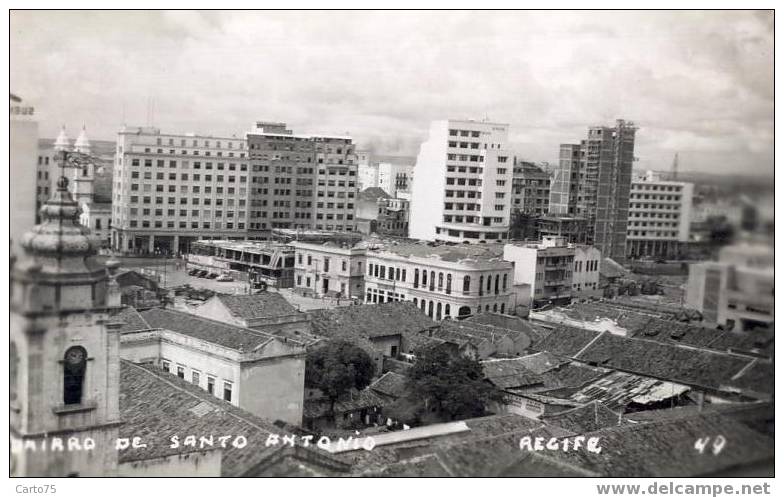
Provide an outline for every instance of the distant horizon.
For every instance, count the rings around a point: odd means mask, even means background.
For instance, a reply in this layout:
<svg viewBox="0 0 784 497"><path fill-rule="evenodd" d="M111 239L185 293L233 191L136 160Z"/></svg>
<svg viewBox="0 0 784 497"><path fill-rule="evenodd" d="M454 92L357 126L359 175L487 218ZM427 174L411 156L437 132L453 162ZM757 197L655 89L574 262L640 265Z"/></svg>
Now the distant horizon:
<svg viewBox="0 0 784 497"><path fill-rule="evenodd" d="M293 129L316 134L350 133L361 146L387 155L413 155L427 137L430 121L449 118L485 118L510 124L509 148L533 161L555 161L560 143L579 143L591 125L613 125L618 118L633 121L639 126L635 153L640 167L648 169L671 163L677 151L682 169L733 174L740 163L749 175L773 174L773 11L287 11L16 11L10 13L10 89L35 106L42 136L55 136L63 123L74 133L85 123L94 139L109 139L121 123L153 123L161 129L230 136L245 131L258 118L282 119Z"/></svg>

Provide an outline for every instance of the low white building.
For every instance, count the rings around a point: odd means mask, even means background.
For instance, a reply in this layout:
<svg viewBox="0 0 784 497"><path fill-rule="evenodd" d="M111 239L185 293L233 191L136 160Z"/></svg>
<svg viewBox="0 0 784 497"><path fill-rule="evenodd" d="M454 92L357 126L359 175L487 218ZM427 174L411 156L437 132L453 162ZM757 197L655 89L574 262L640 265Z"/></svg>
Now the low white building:
<svg viewBox="0 0 784 497"><path fill-rule="evenodd" d="M365 247L361 244L351 246L346 243L340 245L331 241L322 244L303 242L293 242L289 244L295 249L295 275L294 288L301 292L319 296L350 298L354 297L363 298L363 278L365 267Z"/></svg>
<svg viewBox="0 0 784 497"><path fill-rule="evenodd" d="M387 242L368 246L365 279L365 303L375 303L397 301L411 301L436 321L447 317L460 318L484 312L513 313L515 308L515 296L512 288L513 278L513 264L502 259L501 247L497 245L441 245L433 246L423 243L409 243Z"/></svg>
<svg viewBox="0 0 784 497"><path fill-rule="evenodd" d="M708 261L690 265L686 296L686 307L700 311L707 323L719 325L736 330L747 330L760 326L768 326L774 322L774 251L772 246L765 244L743 243L723 248L720 252L718 261Z"/></svg>
<svg viewBox="0 0 784 497"><path fill-rule="evenodd" d="M301 343L258 331L231 325L183 312L157 308L139 312L127 307L115 320L122 321L120 352L121 358L140 363L151 363L205 390L217 399L221 399L264 419L285 421L297 425L301 424L304 398L305 349Z"/></svg>
<svg viewBox="0 0 784 497"><path fill-rule="evenodd" d="M573 282L573 271L575 259L575 247L567 243L565 237L554 237L546 236L539 242L529 242L511 243L504 245L503 259L514 263L514 285L523 287L529 292L531 305L535 307L551 302L558 303L566 303L571 299Z"/></svg>

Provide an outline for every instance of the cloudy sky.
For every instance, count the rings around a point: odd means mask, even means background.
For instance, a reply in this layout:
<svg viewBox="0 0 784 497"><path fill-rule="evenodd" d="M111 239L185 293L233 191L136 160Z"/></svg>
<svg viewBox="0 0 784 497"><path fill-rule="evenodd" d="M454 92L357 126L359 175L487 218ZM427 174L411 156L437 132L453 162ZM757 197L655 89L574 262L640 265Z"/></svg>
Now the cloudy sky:
<svg viewBox="0 0 784 497"><path fill-rule="evenodd" d="M578 142L591 124L612 124L617 117L633 121L639 126L636 154L641 168L667 169L678 151L681 169L707 172L773 174L773 14L761 12L654 12L628 13L590 12L286 12L12 12L11 17L11 90L36 106L42 137L53 137L64 123L73 138L84 123L93 139L111 139L122 124L147 125L149 100L155 100L154 124L165 132L192 132L219 135L242 134L255 119L287 121L297 132L351 133L359 144L387 154L415 154L431 120L447 118L485 118L511 124L510 139L517 155L536 161L556 161L559 143Z"/></svg>

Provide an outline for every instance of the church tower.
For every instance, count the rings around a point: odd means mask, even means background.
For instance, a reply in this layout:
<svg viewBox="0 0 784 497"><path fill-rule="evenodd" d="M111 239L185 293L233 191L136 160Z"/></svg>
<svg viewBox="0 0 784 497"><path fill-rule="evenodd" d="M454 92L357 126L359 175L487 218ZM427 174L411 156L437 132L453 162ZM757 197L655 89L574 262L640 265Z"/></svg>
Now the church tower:
<svg viewBox="0 0 784 497"><path fill-rule="evenodd" d="M24 253L17 261L11 260L10 395L11 474L17 476L111 476L117 473L117 453L115 446L119 424L119 325L111 323L111 316L118 304L117 290L106 267L95 260L98 243L77 220L79 207L68 191L68 179L60 177L54 195L40 210L42 222L25 235L22 242ZM69 152L61 151L58 158L62 172Z"/></svg>

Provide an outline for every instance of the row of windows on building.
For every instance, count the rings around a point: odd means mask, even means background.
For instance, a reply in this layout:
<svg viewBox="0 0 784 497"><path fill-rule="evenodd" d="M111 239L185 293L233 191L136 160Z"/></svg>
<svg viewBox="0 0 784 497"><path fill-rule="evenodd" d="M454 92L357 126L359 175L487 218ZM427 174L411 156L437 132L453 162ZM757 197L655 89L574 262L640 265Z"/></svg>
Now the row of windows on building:
<svg viewBox="0 0 784 497"><path fill-rule="evenodd" d="M574 272L583 272L583 266L586 272L594 272L599 270L599 260L583 261L574 261Z"/></svg>
<svg viewBox="0 0 784 497"><path fill-rule="evenodd" d="M482 232L478 231L465 230L465 231L435 227L436 235L441 234L448 234L449 237L477 239L482 239ZM484 239L489 240L495 240L504 238L501 233L484 232ZM446 222L452 222L450 216L445 216L445 223ZM500 220L499 223L504 219L500 218L492 218L495 220ZM450 221L446 221L446 217L450 217Z"/></svg>
<svg viewBox="0 0 784 497"><path fill-rule="evenodd" d="M681 201L681 195L663 195L635 194L633 193L629 195L631 200L641 200L664 201Z"/></svg>
<svg viewBox="0 0 784 497"><path fill-rule="evenodd" d="M223 141L219 140L211 141L213 140L203 140L201 146L208 148L212 146L219 149L222 148ZM240 140L234 141L225 141L227 147L225 148L231 149L235 148L235 144L237 149L245 149L245 142ZM191 144L192 147L199 147L199 139L192 139ZM186 138L180 138L179 142L181 147L185 147L187 142ZM167 144L171 146L175 145L175 138L168 138ZM156 145L160 146L163 145L163 138L156 138ZM122 152L122 147L120 147L120 152Z"/></svg>
<svg viewBox="0 0 784 497"><path fill-rule="evenodd" d="M189 181L198 182L203 181L210 182L214 181L218 182L239 183L247 183L247 176L221 175L217 175L207 174L202 176L201 174L194 174L189 177L189 173L181 173L179 179L181 181ZM177 181L178 179L176 173L170 173L167 179L163 173L157 173L156 178L154 179L161 181ZM130 179L140 179L139 171L133 171ZM142 179L149 180L153 179L150 173L145 173ZM132 190L138 191L138 183L131 183ZM159 188L165 185L157 185Z"/></svg>
<svg viewBox="0 0 784 497"><path fill-rule="evenodd" d="M248 164L224 163L220 162L216 163L210 162L204 162L203 167L201 161L194 161L192 170L213 170L213 165L216 170L240 171L245 173L248 169ZM176 160L168 160L168 168L177 168L178 166L182 169L190 169L190 161L186 160L179 162ZM132 157L131 162L132 167L139 167L141 163L141 159ZM166 161L159 158L156 162L156 168L164 168L166 165ZM152 159L144 159L144 167L153 167ZM122 158L118 158L120 163Z"/></svg>
<svg viewBox="0 0 784 497"><path fill-rule="evenodd" d="M652 185L636 183L632 183L631 188L632 190L653 191L679 192L682 190L682 186L676 185Z"/></svg>
<svg viewBox="0 0 784 497"><path fill-rule="evenodd" d="M329 272L331 265L331 257L324 257L322 260L322 265L321 270L324 272ZM317 264L314 264L314 259L312 255L307 255L307 267L313 267L315 266L318 270ZM340 262L341 271L346 272L348 271L348 261L344 259L341 259ZM302 266L305 259L302 253L297 253L297 264ZM358 266L357 267L360 272L362 269L362 262L358 262Z"/></svg>
<svg viewBox="0 0 784 497"><path fill-rule="evenodd" d="M677 222L665 222L643 221L631 221L628 226L639 227L673 227L677 228L680 224Z"/></svg>
<svg viewBox="0 0 784 497"><path fill-rule="evenodd" d="M422 288L431 291L443 291L447 294L452 294L452 274L430 270L428 280L428 270L415 268L413 275L413 288ZM387 266L368 262L368 276L395 281L407 282L407 273L405 268ZM494 284L492 276L479 275L478 295L490 294L493 289L496 295L507 290L508 274L495 274ZM464 275L462 282L462 291L465 296L471 293L471 279L470 275Z"/></svg>
<svg viewBox="0 0 784 497"><path fill-rule="evenodd" d="M471 186L482 186L482 179L466 178L462 178L446 177L446 185Z"/></svg>
<svg viewBox="0 0 784 497"><path fill-rule="evenodd" d="M454 198L474 198L481 199L482 195L480 191L470 190L471 191L459 190L454 190L446 189L445 192L445 196L448 198L456 197Z"/></svg>
<svg viewBox="0 0 784 497"><path fill-rule="evenodd" d="M459 223L476 224L480 223L480 216L447 215L443 215L443 221L446 223ZM492 222L492 223L499 224L504 222L504 217L492 217ZM463 235L466 237L473 238L478 238L478 232L476 236ZM449 233L450 236L459 236L459 230L456 234ZM437 235L439 233L438 228L436 228ZM484 225L490 225L486 221ZM503 205L501 209L495 209L498 210L503 210ZM487 216L486 220L491 219Z"/></svg>
<svg viewBox="0 0 784 497"><path fill-rule="evenodd" d="M219 380L215 375L205 374L198 370L192 368L188 368L184 365L180 364L173 365L171 361L163 359L161 362L161 367L164 371L175 374L179 377L194 384L204 389L209 393L228 402L232 401L233 382L226 380ZM222 390L217 390L219 382Z"/></svg>
<svg viewBox="0 0 784 497"><path fill-rule="evenodd" d="M231 222L221 223L223 222L215 222L214 224L210 222L206 222L190 221L190 229L212 229L219 230L223 229L230 230L238 229L243 231L245 228L245 222L236 223L236 228L235 227L235 223ZM155 221L152 223L147 220L140 221L133 219L129 221L129 228L155 228L160 229L164 228L163 221ZM180 220L177 226L180 229L189 229L188 222ZM166 221L165 229L175 229L175 221Z"/></svg>
<svg viewBox="0 0 784 497"><path fill-rule="evenodd" d="M226 218L245 218L245 211L230 211L214 210L216 211L206 210L202 211L197 209L190 209L190 213L188 209L167 209L165 215L168 217L173 217L177 215L180 217L186 217L190 214L191 217L202 217L209 218L213 217L222 218L225 211ZM141 216L151 216L160 217L164 216L164 209L156 209L144 208L140 210L137 208L129 208L129 216L138 216L141 211Z"/></svg>
<svg viewBox="0 0 784 497"><path fill-rule="evenodd" d="M644 209L649 210L647 209L664 210L679 210L681 206L673 204L659 204L637 203L630 203L629 206L630 209Z"/></svg>
<svg viewBox="0 0 784 497"><path fill-rule="evenodd" d="M176 201L178 197L155 197L155 204L160 205L166 204L171 205L186 205L190 203L191 205L212 205L212 198L206 197L208 198L196 197L190 198L190 202L188 197L179 197L179 202ZM223 207L225 199L227 206L234 206L234 199L215 198L214 205ZM152 204L152 197L143 195L141 204ZM139 204L139 196L130 196L130 204ZM245 206L245 199L239 199L239 206ZM167 200L164 202L164 198Z"/></svg>
<svg viewBox="0 0 784 497"><path fill-rule="evenodd" d="M206 150L202 155L199 150L191 150L181 149L180 155L195 156L201 156L212 157L212 151ZM166 151L159 147L154 153L151 148L144 148L144 154L151 154L162 155L168 153L168 155L173 155L177 154L177 150L173 149ZM215 154L216 157L224 157L223 152L218 150ZM230 158L235 158L235 152L228 152L226 156ZM245 152L241 152L236 157L245 159ZM140 154L141 152L137 150L133 150L129 153ZM120 147L119 153L122 154L122 147ZM121 161L117 162L121 164Z"/></svg>
<svg viewBox="0 0 784 497"><path fill-rule="evenodd" d="M630 236L639 236L657 238L670 238L679 236L677 231L648 231L630 230L626 233Z"/></svg>

